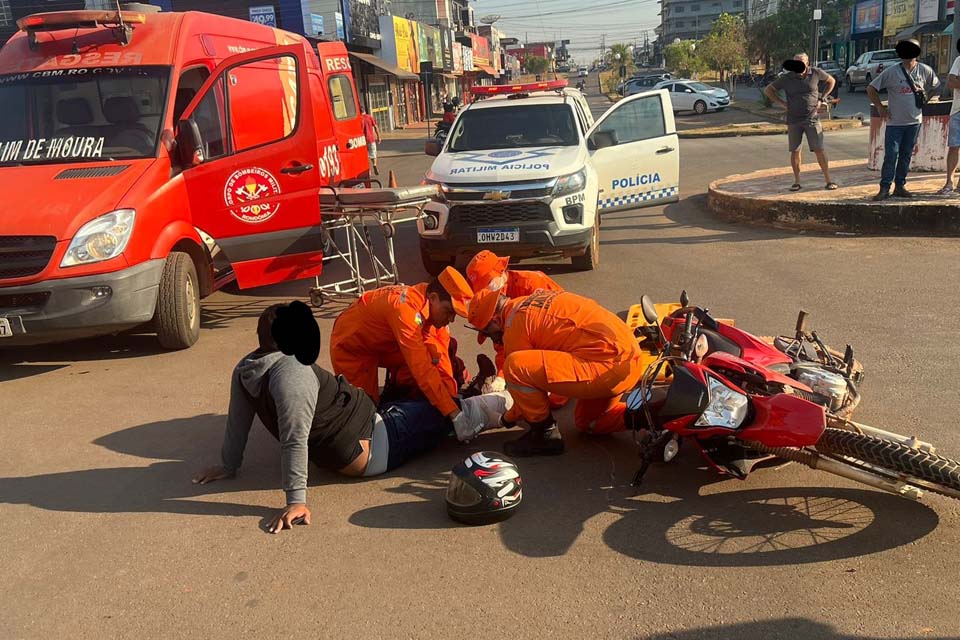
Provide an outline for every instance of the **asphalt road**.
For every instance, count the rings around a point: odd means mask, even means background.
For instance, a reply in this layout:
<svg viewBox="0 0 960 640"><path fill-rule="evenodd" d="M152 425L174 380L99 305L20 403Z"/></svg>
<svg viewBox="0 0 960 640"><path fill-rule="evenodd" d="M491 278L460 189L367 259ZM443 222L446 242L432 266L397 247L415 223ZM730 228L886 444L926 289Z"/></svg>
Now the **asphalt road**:
<svg viewBox="0 0 960 640"><path fill-rule="evenodd" d="M443 511L443 493L449 468L473 449L499 449L508 434L490 433L468 448L452 444L383 478L350 482L312 468L309 495L314 523L275 537L263 532L264 522L281 502L277 443L255 426L239 478L197 488L189 475L218 457L232 365L255 345L256 316L271 302L305 296L308 282L297 282L262 290L218 293L204 303L202 340L187 352L163 353L150 336L130 335L0 354L0 523L0 638L304 637L341 638L447 638L467 636L523 638L960 638L956 614L960 503L933 495L917 504L795 465L739 481L719 478L686 449L677 463L652 469L640 491L628 486L637 462L629 435L592 439L574 434L568 409L559 415L569 445L564 457L520 462L526 489L521 512L502 525L477 528L454 527ZM960 312L955 240L802 235L722 224L703 209L706 185L718 176L787 164L784 137L681 141L682 202L610 215L603 220L601 268L594 273L576 273L558 260L538 264L568 289L592 296L615 311L625 309L645 292L666 301L686 287L693 300L761 335L790 331L800 306L811 312L813 324L830 343L852 342L868 373L859 420L931 440L947 453L960 454L959 401L950 365L960 358L953 325ZM415 140L384 143L384 168L396 168L402 183L416 182L428 165ZM397 244L401 273L408 283L423 279L413 228L402 228ZM864 156L867 131L828 133L828 150L837 159ZM478 349L471 333L457 325L452 330L471 357ZM333 305L317 312L325 336L340 307Z"/></svg>

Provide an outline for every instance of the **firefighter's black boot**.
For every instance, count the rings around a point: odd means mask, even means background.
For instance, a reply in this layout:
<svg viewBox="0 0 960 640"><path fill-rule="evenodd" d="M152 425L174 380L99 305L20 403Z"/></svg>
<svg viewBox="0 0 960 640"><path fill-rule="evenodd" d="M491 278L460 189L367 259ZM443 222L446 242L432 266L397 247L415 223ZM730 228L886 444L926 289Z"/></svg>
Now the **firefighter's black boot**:
<svg viewBox="0 0 960 640"><path fill-rule="evenodd" d="M544 421L530 424L530 429L517 439L504 443L504 452L510 457L527 457L563 454L564 446L561 434L552 415L548 415Z"/></svg>

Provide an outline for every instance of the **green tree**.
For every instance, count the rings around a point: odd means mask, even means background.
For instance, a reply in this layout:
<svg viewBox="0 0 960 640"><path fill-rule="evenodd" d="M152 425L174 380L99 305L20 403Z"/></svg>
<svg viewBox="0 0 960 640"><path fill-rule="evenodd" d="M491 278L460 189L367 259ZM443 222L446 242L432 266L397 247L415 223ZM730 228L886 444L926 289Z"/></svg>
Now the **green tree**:
<svg viewBox="0 0 960 640"><path fill-rule="evenodd" d="M708 69L702 57L698 55L698 44L693 40L685 40L667 45L664 49L664 55L666 67L670 72L680 76L692 78L701 72Z"/></svg>
<svg viewBox="0 0 960 640"><path fill-rule="evenodd" d="M527 72L533 74L540 75L548 71L550 66L549 61L545 58L537 56L531 56L526 58L525 65Z"/></svg>
<svg viewBox="0 0 960 640"><path fill-rule="evenodd" d="M744 69L747 59L745 36L745 26L742 17L724 13L714 22L710 34L697 45L696 53L708 67L718 72L722 84L729 73Z"/></svg>
<svg viewBox="0 0 960 640"><path fill-rule="evenodd" d="M810 56L812 64L817 62L817 52L809 51L812 37L812 21L811 17L816 6L816 0L781 0L777 13L757 21L750 27L747 39L751 56L764 61L768 68L779 70L780 63L800 52L807 52ZM822 43L841 35L844 11L853 5L854 0L835 0L821 4L823 13L820 25Z"/></svg>

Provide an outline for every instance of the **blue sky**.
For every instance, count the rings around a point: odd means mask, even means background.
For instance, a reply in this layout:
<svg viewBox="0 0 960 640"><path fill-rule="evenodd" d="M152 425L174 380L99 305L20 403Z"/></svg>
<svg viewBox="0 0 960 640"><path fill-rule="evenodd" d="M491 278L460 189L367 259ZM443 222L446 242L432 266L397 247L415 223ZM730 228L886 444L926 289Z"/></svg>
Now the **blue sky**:
<svg viewBox="0 0 960 640"><path fill-rule="evenodd" d="M598 57L602 34L607 34L606 43L626 42L642 44L645 30L651 42L656 38L653 30L659 23L660 4L655 0L595 0L588 2L581 0L476 0L473 6L478 19L491 14L503 16L496 26L509 35L524 40L526 36L531 41L547 41L569 39L572 55L581 63L587 63Z"/></svg>

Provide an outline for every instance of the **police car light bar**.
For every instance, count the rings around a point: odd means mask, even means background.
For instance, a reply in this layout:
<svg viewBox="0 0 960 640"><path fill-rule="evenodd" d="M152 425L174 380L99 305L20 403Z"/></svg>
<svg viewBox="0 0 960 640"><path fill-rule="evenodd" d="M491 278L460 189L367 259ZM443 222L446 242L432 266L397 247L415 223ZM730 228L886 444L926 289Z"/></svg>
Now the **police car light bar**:
<svg viewBox="0 0 960 640"><path fill-rule="evenodd" d="M507 85L481 86L475 86L470 89L471 93L475 95L498 95L523 94L538 91L546 91L563 89L568 86L568 82L564 79L541 82L523 84Z"/></svg>

